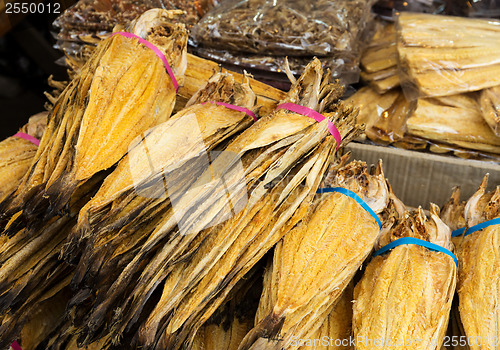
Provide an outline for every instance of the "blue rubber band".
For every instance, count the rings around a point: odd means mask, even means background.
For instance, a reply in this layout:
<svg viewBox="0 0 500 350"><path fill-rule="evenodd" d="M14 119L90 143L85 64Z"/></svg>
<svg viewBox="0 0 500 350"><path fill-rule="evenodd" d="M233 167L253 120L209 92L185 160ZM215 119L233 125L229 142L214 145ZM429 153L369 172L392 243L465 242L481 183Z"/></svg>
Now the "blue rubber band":
<svg viewBox="0 0 500 350"><path fill-rule="evenodd" d="M489 220L479 224L472 226L468 229L466 230L465 235L466 236L471 234L482 229L486 228L486 227L500 224L500 218L494 218L496 219Z"/></svg>
<svg viewBox="0 0 500 350"><path fill-rule="evenodd" d="M453 232L452 230L451 237L455 237L459 236L463 234L465 230L465 227L462 227L462 228L454 230Z"/></svg>
<svg viewBox="0 0 500 350"><path fill-rule="evenodd" d="M500 224L500 218L494 218L496 219L489 220L479 224L470 227L469 229L465 230L465 227L452 231L452 237L460 236L461 235L465 232L465 236L467 236L475 232L483 229L487 227Z"/></svg>
<svg viewBox="0 0 500 350"><path fill-rule="evenodd" d="M456 256L450 251L438 245L426 241L411 237L403 237L392 242L383 247L375 252L372 256L377 256L383 254L396 247L401 245L412 244L422 246L431 250L444 253L453 258L454 261L458 268L458 260Z"/></svg>
<svg viewBox="0 0 500 350"><path fill-rule="evenodd" d="M317 193L326 193L337 192L345 195L353 199L375 219L380 229L382 228L382 223L377 215L363 200L355 193L347 189L340 187L334 187L332 188L321 188L317 190Z"/></svg>

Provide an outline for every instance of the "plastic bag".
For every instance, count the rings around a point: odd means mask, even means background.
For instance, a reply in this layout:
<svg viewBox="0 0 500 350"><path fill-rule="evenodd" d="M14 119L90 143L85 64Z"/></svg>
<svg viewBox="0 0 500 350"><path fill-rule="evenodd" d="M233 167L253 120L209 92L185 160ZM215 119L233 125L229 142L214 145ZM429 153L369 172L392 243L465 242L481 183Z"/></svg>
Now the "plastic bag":
<svg viewBox="0 0 500 350"><path fill-rule="evenodd" d="M362 34L370 17L370 10L374 0L339 0L335 1L325 0L308 1L294 0L228 0L208 13L193 29L192 36L196 44L201 44L206 47L237 52L269 55L290 56L328 56L340 53L350 53L358 50L358 40Z"/></svg>
<svg viewBox="0 0 500 350"><path fill-rule="evenodd" d="M455 15L473 17L496 18L500 18L500 0L448 0L446 8L448 13Z"/></svg>
<svg viewBox="0 0 500 350"><path fill-rule="evenodd" d="M407 98L449 96L483 89L500 85L500 21L493 20L477 19L402 12L397 23L397 46L399 61L399 75L403 89Z"/></svg>

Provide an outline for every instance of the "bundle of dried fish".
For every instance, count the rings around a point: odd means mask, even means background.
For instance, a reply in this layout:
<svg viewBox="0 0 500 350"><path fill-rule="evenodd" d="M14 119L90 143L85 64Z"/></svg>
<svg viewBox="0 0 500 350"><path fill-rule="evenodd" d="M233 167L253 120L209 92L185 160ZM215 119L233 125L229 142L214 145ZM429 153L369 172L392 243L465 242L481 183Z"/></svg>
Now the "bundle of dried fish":
<svg viewBox="0 0 500 350"><path fill-rule="evenodd" d="M439 209L431 203L431 219L427 219L422 209L395 214L388 219L393 222L393 226L383 233L378 247L391 243L381 251L387 254L375 256L368 265L361 280L354 289L353 321L354 335L357 340L355 349L372 349L378 347L389 349L403 348L408 349L441 349L447 327L449 315L456 283L457 266L452 253L451 230L439 219ZM384 250L393 248L388 252Z"/></svg>
<svg viewBox="0 0 500 350"><path fill-rule="evenodd" d="M361 78L372 86L378 93L382 94L400 85L397 69L398 60L397 60L396 37L395 26L391 23L384 24L379 22L377 31L365 50L361 58L361 66L363 70L361 73Z"/></svg>
<svg viewBox="0 0 500 350"><path fill-rule="evenodd" d="M185 340L192 342L197 330L213 313L240 279L281 237L286 228L294 225L305 213L336 144L326 122L319 123L300 114L279 109L270 115L261 119L230 143L212 165L212 169L223 169L214 178L211 169L201 175L175 205L164 199L151 206L151 211L157 208L157 215L161 220L111 287L105 274L98 276L98 289L93 311L87 315L84 333L90 336L82 342L91 341L114 309L120 312L115 313L112 328L118 337L133 327L153 291L164 281L163 294L147 320L140 328L136 338L137 343L144 347L179 348ZM309 65L304 74L294 85L284 102L294 103L314 109L335 108L334 112L326 114L336 125L343 140L341 146L356 134L355 117L351 109L342 105L330 106L342 93L322 75L321 64L316 60ZM222 176L224 180L224 188L216 187ZM118 234L113 241L124 246ZM232 206L228 206L226 198L229 194ZM141 218L134 215L134 222L139 223Z"/></svg>
<svg viewBox="0 0 500 350"><path fill-rule="evenodd" d="M0 142L0 202L14 191L18 187L29 168L38 148L37 143L42 136L47 122L47 114L43 112L31 117L26 125L21 128L19 133Z"/></svg>
<svg viewBox="0 0 500 350"><path fill-rule="evenodd" d="M497 349L498 343L500 314L496 302L499 296L498 286L499 282L498 269L500 268L498 236L500 228L500 186L493 191L485 192L489 176L485 176L478 190L468 201L465 207L466 230L463 236L458 249L458 256L460 263L458 286L459 304L460 317L467 337L470 350L487 349Z"/></svg>
<svg viewBox="0 0 500 350"><path fill-rule="evenodd" d="M128 153L120 162L114 171L108 176L95 196L80 210L79 221L64 248L65 255L72 260L80 260L73 283L82 287L72 304L76 305L97 290L103 291L110 287L109 283L114 281L111 276L118 278L121 271L139 251L151 234L163 228L166 214L172 220L176 219L171 206L171 201L197 189L192 184L210 165L209 157L217 156L216 147L251 124L252 120L250 109L254 107L255 95L250 88L248 78L242 84L235 82L233 75L220 73L212 77L204 88L194 95L188 107L174 115L169 121L159 125L137 140ZM86 247L81 258L79 249L81 240L85 240ZM236 109L231 109L228 103L232 104ZM88 317L83 314L78 317Z"/></svg>
<svg viewBox="0 0 500 350"><path fill-rule="evenodd" d="M487 19L474 19L403 12L399 17L397 31L397 45L402 83L407 90L409 96L422 97L448 96L487 88L500 85L500 42L498 38L500 34L500 22Z"/></svg>
<svg viewBox="0 0 500 350"><path fill-rule="evenodd" d="M500 86L496 86L496 87L485 89L481 92L479 98L481 109L482 114L484 119L489 126L495 134L495 135L500 137Z"/></svg>
<svg viewBox="0 0 500 350"><path fill-rule="evenodd" d="M151 127L168 119L175 101L175 79L168 74L161 59L157 55L164 55L177 79L181 81L186 65L186 55L187 33L183 25L168 23L176 13L163 10L150 10L131 24L130 31L136 35L146 38L157 47L157 53L140 43L137 39L116 35L102 42L80 73L63 92L50 114L47 128L29 172L11 200L2 202L3 223L22 209L22 214L16 217L16 224L11 227L12 233L26 222L30 222L37 216L49 218L57 214L69 203L73 194L93 176L115 165L127 151L129 143L137 136Z"/></svg>
<svg viewBox="0 0 500 350"><path fill-rule="evenodd" d="M381 225L380 220L376 215L385 209L389 201L389 191L380 163L373 175L368 172L366 163L354 161L338 170L331 184L337 190L333 193L318 195L300 224L286 234L276 247L272 269L262 307L267 309L267 313L259 312L259 323L245 338L239 349L258 348L264 344L270 348L287 348L292 344L294 339L307 339L323 324L358 269L371 252L378 239ZM363 207L359 198L367 204Z"/></svg>
<svg viewBox="0 0 500 350"><path fill-rule="evenodd" d="M416 110L406 122L407 132L411 135L424 138L430 140L446 143L469 149L493 153L500 153L500 138L494 134L484 120L477 102L473 96L463 94L459 95L426 99L419 99Z"/></svg>

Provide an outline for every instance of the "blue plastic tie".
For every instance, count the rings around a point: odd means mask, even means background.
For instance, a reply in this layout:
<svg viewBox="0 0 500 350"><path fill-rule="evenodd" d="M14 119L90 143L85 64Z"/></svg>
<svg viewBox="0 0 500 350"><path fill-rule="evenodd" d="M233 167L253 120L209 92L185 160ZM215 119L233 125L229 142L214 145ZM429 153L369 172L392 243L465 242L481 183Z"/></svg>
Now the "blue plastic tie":
<svg viewBox="0 0 500 350"><path fill-rule="evenodd" d="M357 194L352 191L349 190L341 187L334 187L330 188L321 188L317 190L317 193L326 193L337 192L345 195L353 199L375 219L380 229L382 228L382 223L376 213L369 207L367 203L362 200Z"/></svg>
<svg viewBox="0 0 500 350"><path fill-rule="evenodd" d="M465 232L465 236L467 236L475 232L483 229L487 227L500 224L500 218L495 218L476 225L470 227L469 229L465 230L465 227L452 231L452 237L460 236L461 235Z"/></svg>
<svg viewBox="0 0 500 350"><path fill-rule="evenodd" d="M403 237L392 242L383 247L375 252L372 256L377 256L383 254L396 247L402 245L412 244L422 246L431 250L444 253L453 258L454 261L458 268L458 260L456 256L450 251L440 246L427 241L426 241L411 237Z"/></svg>

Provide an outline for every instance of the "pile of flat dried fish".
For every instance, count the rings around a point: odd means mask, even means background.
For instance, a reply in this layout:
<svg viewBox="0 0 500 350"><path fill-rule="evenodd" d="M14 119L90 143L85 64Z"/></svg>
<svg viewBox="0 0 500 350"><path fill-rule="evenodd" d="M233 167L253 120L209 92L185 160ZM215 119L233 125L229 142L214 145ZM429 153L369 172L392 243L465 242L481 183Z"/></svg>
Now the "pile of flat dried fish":
<svg viewBox="0 0 500 350"><path fill-rule="evenodd" d="M112 331L115 343L123 335L138 329L133 343L148 348L179 348L184 342L193 343L196 332L221 304L237 283L284 234L290 228L304 216L336 147L336 142L328 130L328 125L283 109L279 109L257 122L229 143L206 170L197 162L171 163L178 166L168 179L174 187L168 189L169 197L161 196L140 197L131 186L125 187L128 165L119 166L104 184L100 191L81 213L76 237L89 237L73 283L82 285L81 293L73 299L75 322L82 344L89 343ZM323 112L337 127L343 139L341 146L357 134L353 110L335 102L343 92L323 74L320 62L316 60L309 65L301 78L295 83L283 102L291 102ZM155 188L153 179L145 176L134 186L145 191L165 191L165 187ZM162 285L162 296L153 304L154 308L144 320L140 319L152 300L151 296ZM90 304L90 312L80 310ZM222 177L225 181L222 189L219 184Z"/></svg>
<svg viewBox="0 0 500 350"><path fill-rule="evenodd" d="M500 85L500 42L498 38L500 34L500 21L485 19L474 19L403 12L399 17L397 27L397 46L402 84L407 86L407 90L413 90L413 96L425 97L446 96L479 90Z"/></svg>
<svg viewBox="0 0 500 350"><path fill-rule="evenodd" d="M394 24L390 23L377 22L378 27L373 37L367 46L361 57L361 78L377 91L380 95L387 91L400 85L398 73L398 64L396 44L396 32Z"/></svg>
<svg viewBox="0 0 500 350"><path fill-rule="evenodd" d="M414 244L403 244L395 247L383 255L375 256L367 266L361 280L356 286L354 292L353 322L354 336L357 340L355 349L372 349L378 347L393 349L401 348L410 349L441 349L446 331L457 278L457 266L452 256ZM427 219L422 209L400 212L394 211L387 220L388 228L382 235L378 247L384 246L399 239L411 237L435 244L448 250L453 249L450 229L439 217L439 209L431 203L431 219Z"/></svg>
<svg viewBox="0 0 500 350"><path fill-rule="evenodd" d="M375 218L353 198L342 193L318 194L299 224L285 235L275 248L272 267L266 280L259 308L256 327L247 335L239 349L261 348L265 346L278 349L289 348L295 339L309 339L324 324L347 286L363 262L368 257L379 237L380 229L379 224ZM380 213L388 206L390 194L380 163L373 174L368 173L366 163L354 161L338 170L329 185L352 191L368 204L374 213Z"/></svg>

